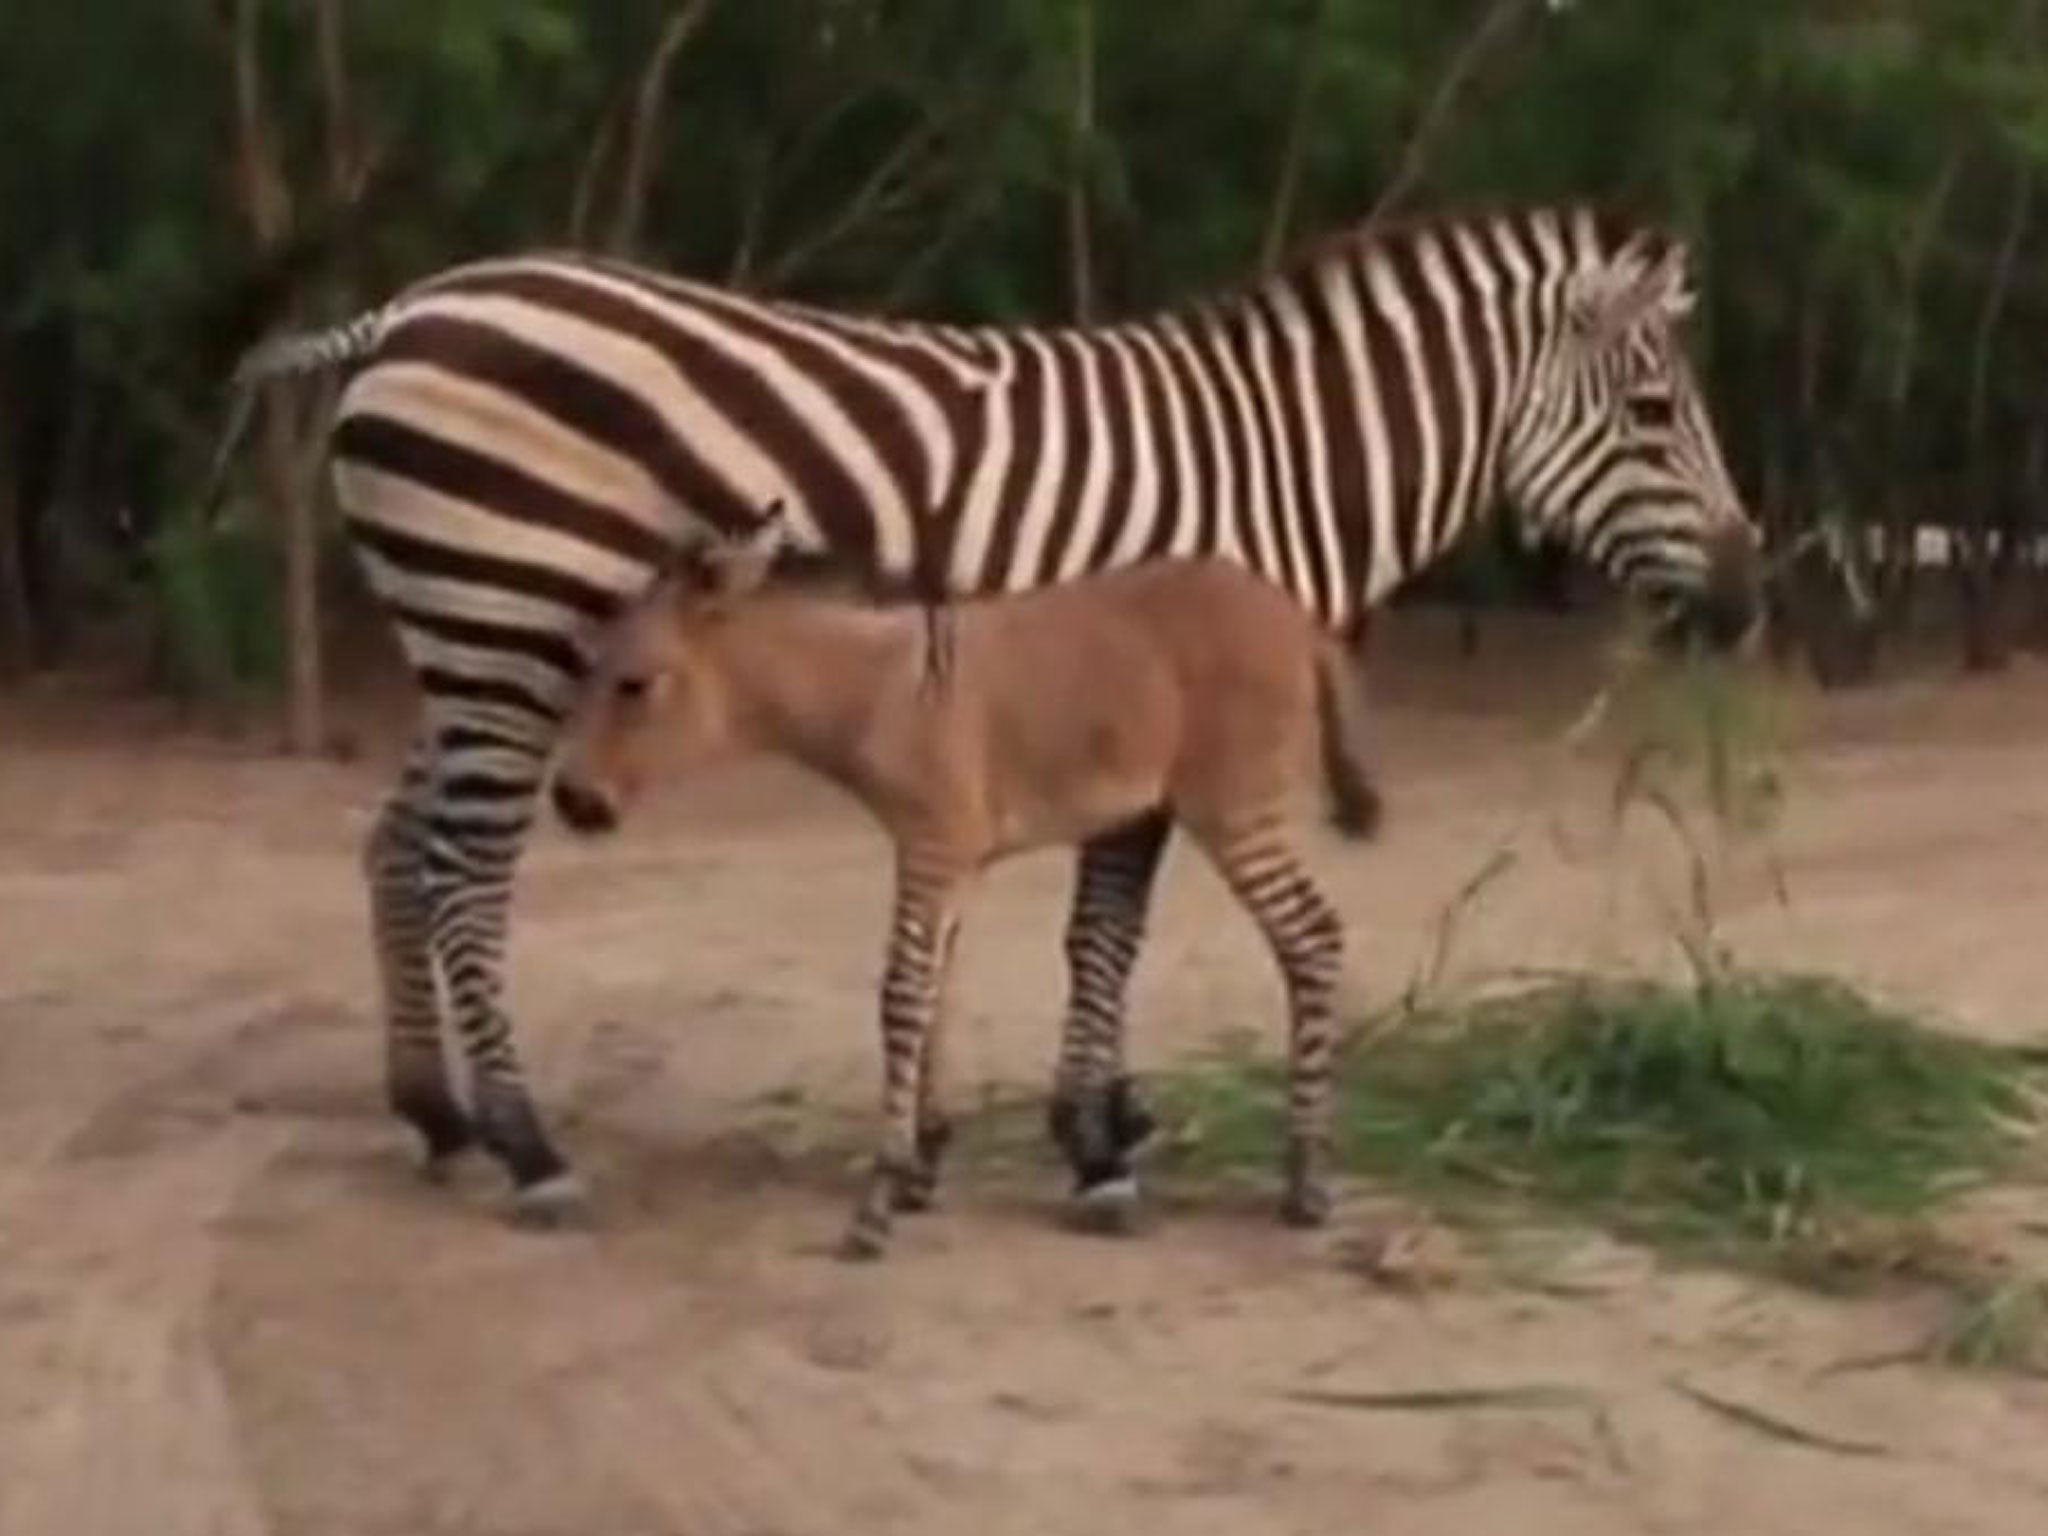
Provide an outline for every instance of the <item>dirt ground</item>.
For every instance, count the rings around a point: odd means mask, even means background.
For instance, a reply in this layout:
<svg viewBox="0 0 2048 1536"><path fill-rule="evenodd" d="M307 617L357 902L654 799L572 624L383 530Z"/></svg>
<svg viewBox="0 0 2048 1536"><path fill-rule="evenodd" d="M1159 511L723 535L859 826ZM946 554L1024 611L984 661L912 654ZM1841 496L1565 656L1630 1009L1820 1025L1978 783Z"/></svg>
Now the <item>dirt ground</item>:
<svg viewBox="0 0 2048 1536"><path fill-rule="evenodd" d="M1573 1283L1534 1290L1480 1268L1411 1293L1370 1283L1343 1257L1383 1204L1356 1190L1327 1236L1277 1227L1261 1194L1177 1205L1134 1241L1079 1237L1056 1224L1057 1178L960 1173L939 1213L905 1224L886 1264L856 1269L828 1257L852 1191L844 1176L779 1165L749 1134L768 1097L829 1112L870 1103L885 848L850 808L783 770L754 769L667 790L623 841L585 847L548 826L527 866L517 909L513 1001L536 1090L598 1196L590 1230L538 1235L505 1227L491 1179L431 1190L411 1175L412 1145L383 1114L356 848L394 749L381 711L356 764L304 766L168 729L147 710L51 690L0 706L0 1532L7 1536L842 1536L846 1533L1203 1533L2041 1532L2048 1513L2048 1383L1899 1364L1839 1369L1911 1344L1928 1322L1909 1301L1825 1302L1728 1275L1673 1272L1597 1246L1570 1259ZM2012 1038L2040 1029L2048 973L2048 668L2033 662L1991 683L1911 682L1806 708L1783 848L1789 909L1757 878L1734 893L1727 930L1749 956L1838 969ZM1351 997L1384 999L1410 975L1446 902L1520 820L1525 857L1459 932L1465 963L1605 963L1654 953L1657 922L1587 850L1597 786L1546 745L1582 699L1589 649L1538 624L1491 631L1476 664L1451 660L1440 620L1397 625L1379 672L1389 825L1379 847L1314 846L1352 927ZM1052 1059L1067 858L1047 854L1001 869L968 915L955 1059L962 1084L1040 1084ZM1136 1061L1152 1067L1232 1026L1279 1032L1278 989L1252 934L1197 858L1173 856L1136 994ZM1334 1402L1347 1392L1569 1386L1583 1400L1454 1411L1368 1412ZM1684 1385L1807 1428L1833 1448L1788 1442L1705 1406ZM1578 830L1566 848L1540 829L1548 811Z"/></svg>

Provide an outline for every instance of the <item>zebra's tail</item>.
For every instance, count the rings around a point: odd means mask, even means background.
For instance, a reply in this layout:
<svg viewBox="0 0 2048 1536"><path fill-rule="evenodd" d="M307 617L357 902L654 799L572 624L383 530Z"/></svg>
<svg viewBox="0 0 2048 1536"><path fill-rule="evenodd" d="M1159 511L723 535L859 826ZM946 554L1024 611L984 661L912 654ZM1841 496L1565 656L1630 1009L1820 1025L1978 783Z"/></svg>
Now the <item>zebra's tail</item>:
<svg viewBox="0 0 2048 1536"><path fill-rule="evenodd" d="M289 333L264 340L245 353L236 365L231 380L232 393L228 421L211 463L201 507L201 520L210 528L215 524L225 485L227 466L248 427L259 387L272 381L301 376L352 363L373 352L402 306L394 303L363 312L335 326L318 331Z"/></svg>
<svg viewBox="0 0 2048 1536"><path fill-rule="evenodd" d="M1383 800L1367 762L1363 713L1363 677L1350 641L1334 637L1320 637L1315 660L1321 762L1331 824L1343 837L1367 841L1377 836L1383 817Z"/></svg>

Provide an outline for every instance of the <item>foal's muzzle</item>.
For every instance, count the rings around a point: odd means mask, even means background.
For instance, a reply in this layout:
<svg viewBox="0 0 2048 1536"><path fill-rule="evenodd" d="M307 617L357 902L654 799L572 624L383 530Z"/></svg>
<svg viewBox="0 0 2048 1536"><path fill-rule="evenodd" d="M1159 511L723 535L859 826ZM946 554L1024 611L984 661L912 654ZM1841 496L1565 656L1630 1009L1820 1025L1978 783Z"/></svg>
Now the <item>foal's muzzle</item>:
<svg viewBox="0 0 2048 1536"><path fill-rule="evenodd" d="M610 797L594 789L570 779L556 777L552 787L552 799L557 815L566 826L579 834L593 835L611 832L617 828L619 820L617 809Z"/></svg>

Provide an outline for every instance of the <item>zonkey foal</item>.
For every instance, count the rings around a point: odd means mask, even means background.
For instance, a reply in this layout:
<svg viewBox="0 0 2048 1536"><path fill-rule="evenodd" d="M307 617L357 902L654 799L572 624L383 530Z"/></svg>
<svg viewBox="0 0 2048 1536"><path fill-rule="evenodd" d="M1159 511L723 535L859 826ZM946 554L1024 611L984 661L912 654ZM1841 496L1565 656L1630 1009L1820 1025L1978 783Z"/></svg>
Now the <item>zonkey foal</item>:
<svg viewBox="0 0 2048 1536"><path fill-rule="evenodd" d="M944 1101L942 995L965 889L984 866L1023 849L1083 841L1129 825L1178 823L1206 852L1267 937L1285 978L1290 1008L1290 1117L1283 1216L1306 1226L1326 1219L1327 1091L1332 1052L1331 997L1340 966L1340 920L1297 860L1288 813L1308 750L1318 747L1338 826L1368 836L1377 820L1378 798L1360 760L1354 689L1343 656L1286 594L1224 561L1162 561L1016 596L930 609L881 604L819 580L764 579L779 547L780 515L772 510L755 532L698 552L628 619L600 666L556 768L554 802L565 823L585 833L613 828L657 764L763 752L791 759L850 791L886 829L895 845L895 907L881 997L885 1133L841 1250L851 1258L881 1254L895 1209L921 1209L932 1196L949 1127ZM1053 1115L1084 1195L1128 1205L1137 1197L1124 1156L1150 1126L1122 1080L1094 1100L1092 1135Z"/></svg>

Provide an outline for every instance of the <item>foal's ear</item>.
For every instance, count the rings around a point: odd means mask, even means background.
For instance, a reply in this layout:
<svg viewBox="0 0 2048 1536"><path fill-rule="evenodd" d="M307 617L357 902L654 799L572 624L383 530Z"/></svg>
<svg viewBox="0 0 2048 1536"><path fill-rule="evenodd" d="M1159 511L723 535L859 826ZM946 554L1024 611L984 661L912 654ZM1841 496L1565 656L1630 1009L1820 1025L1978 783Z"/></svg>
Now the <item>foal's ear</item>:
<svg viewBox="0 0 2048 1536"><path fill-rule="evenodd" d="M761 587L786 543L786 515L781 500L771 503L751 528L708 543L700 552L711 590L727 596L742 596Z"/></svg>

